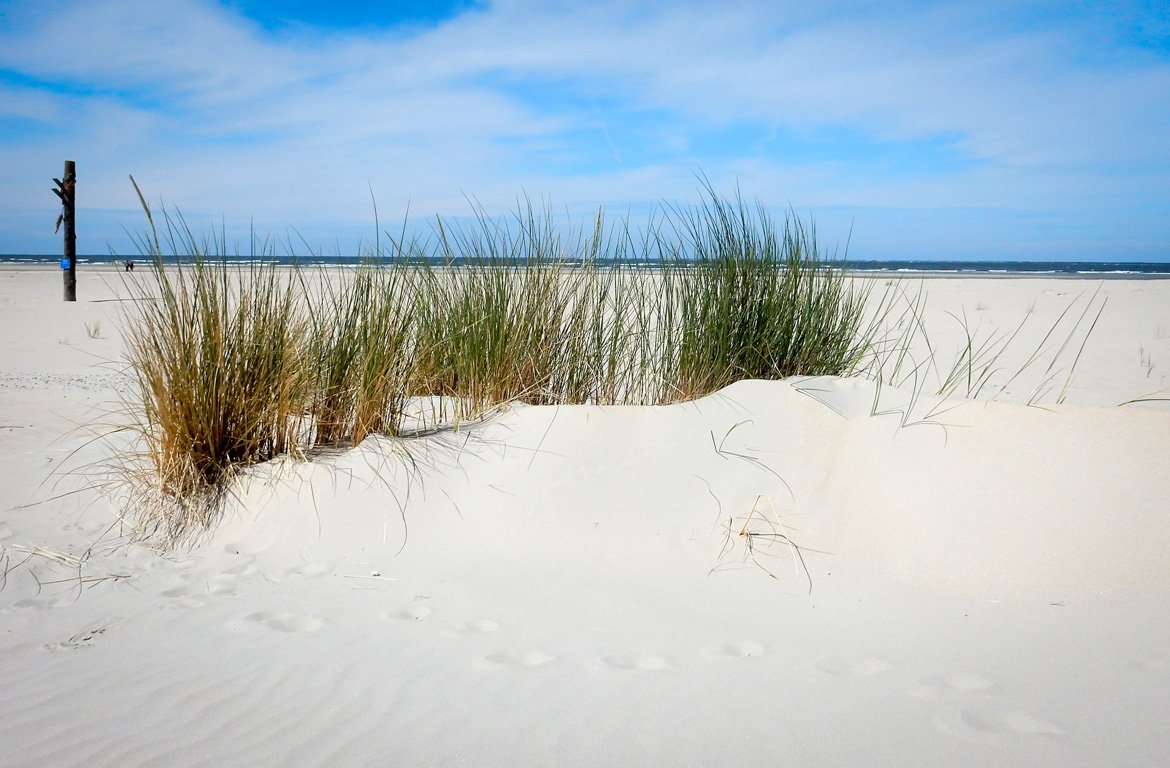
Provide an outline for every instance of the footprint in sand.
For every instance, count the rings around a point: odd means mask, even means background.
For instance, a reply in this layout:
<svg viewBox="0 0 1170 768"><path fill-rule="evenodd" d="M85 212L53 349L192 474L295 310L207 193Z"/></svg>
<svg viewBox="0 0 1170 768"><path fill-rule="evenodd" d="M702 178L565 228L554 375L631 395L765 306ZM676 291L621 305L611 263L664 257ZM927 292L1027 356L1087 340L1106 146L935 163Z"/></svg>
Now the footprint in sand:
<svg viewBox="0 0 1170 768"><path fill-rule="evenodd" d="M995 686L995 681L974 673L950 673L939 678L939 684L948 689L959 692L976 692L989 690Z"/></svg>
<svg viewBox="0 0 1170 768"><path fill-rule="evenodd" d="M58 643L46 644L45 649L52 651L76 650L93 646L103 634L121 624L124 620L117 617L113 617L94 624L90 627L75 634L63 642Z"/></svg>
<svg viewBox="0 0 1170 768"><path fill-rule="evenodd" d="M455 631L461 633L467 634L496 632L500 630L501 626L498 622L490 619L480 619L478 620L466 622L456 627Z"/></svg>
<svg viewBox="0 0 1170 768"><path fill-rule="evenodd" d="M159 608L166 610L173 610L178 609L183 610L199 608L207 604L205 596L209 593L205 590L189 584L165 590L159 594L168 599L167 603Z"/></svg>
<svg viewBox="0 0 1170 768"><path fill-rule="evenodd" d="M216 574L202 578L197 576L189 583L163 591L162 596L174 599L181 599L196 598L211 595L227 595L234 594L238 591L239 581L236 577Z"/></svg>
<svg viewBox="0 0 1170 768"><path fill-rule="evenodd" d="M1051 737L1064 735L1065 731L1058 725L1020 710L968 710L960 712L960 717L963 723L978 733L1006 735L1047 736Z"/></svg>
<svg viewBox="0 0 1170 768"><path fill-rule="evenodd" d="M648 654L638 655L613 655L602 657L601 662L614 669L626 671L655 671L671 669L672 665L665 658Z"/></svg>
<svg viewBox="0 0 1170 768"><path fill-rule="evenodd" d="M995 681L975 673L959 672L925 678L907 692L913 697L926 700L944 700L954 701L965 697L969 702L972 697L987 698L989 692L996 687Z"/></svg>
<svg viewBox="0 0 1170 768"><path fill-rule="evenodd" d="M892 670L896 667L891 661L875 656L854 657L836 656L829 656L816 661L814 666L818 671L837 676L859 678L873 675Z"/></svg>
<svg viewBox="0 0 1170 768"><path fill-rule="evenodd" d="M308 616L276 611L256 612L246 617L247 621L255 622L279 631L293 633L301 633L318 631L325 623L323 619L315 616Z"/></svg>
<svg viewBox="0 0 1170 768"><path fill-rule="evenodd" d="M334 564L321 562L310 562L292 568L285 572L284 576L288 579L299 579L318 578L334 572L336 569Z"/></svg>
<svg viewBox="0 0 1170 768"><path fill-rule="evenodd" d="M386 618L397 621L420 621L425 619L433 613L432 609L423 605L419 605L392 612L387 614Z"/></svg>
<svg viewBox="0 0 1170 768"><path fill-rule="evenodd" d="M709 658L740 659L755 658L767 654L767 648L759 642L745 640L711 645L705 648L703 654Z"/></svg>
<svg viewBox="0 0 1170 768"><path fill-rule="evenodd" d="M1137 659L1131 663L1138 668L1149 672L1164 673L1170 671L1170 659L1163 657L1146 657Z"/></svg>
<svg viewBox="0 0 1170 768"><path fill-rule="evenodd" d="M11 604L11 608L23 610L39 610L52 609L65 606L71 604L69 601L61 599L41 599L29 598L18 600Z"/></svg>
<svg viewBox="0 0 1170 768"><path fill-rule="evenodd" d="M500 652L484 657L484 661L495 666L515 666L531 668L543 666L556 661L556 657L537 650L517 652Z"/></svg>
<svg viewBox="0 0 1170 768"><path fill-rule="evenodd" d="M241 579L251 577L259 573L258 569L252 561L247 561L240 564L223 570L223 574L227 576L233 576Z"/></svg>

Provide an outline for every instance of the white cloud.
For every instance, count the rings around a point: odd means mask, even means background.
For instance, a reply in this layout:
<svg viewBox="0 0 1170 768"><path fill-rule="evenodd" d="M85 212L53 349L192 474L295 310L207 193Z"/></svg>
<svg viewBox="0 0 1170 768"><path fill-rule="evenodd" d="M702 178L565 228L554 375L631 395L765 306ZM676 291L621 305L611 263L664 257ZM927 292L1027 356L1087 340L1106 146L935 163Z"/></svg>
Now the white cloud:
<svg viewBox="0 0 1170 768"><path fill-rule="evenodd" d="M147 189L198 215L253 215L266 226L350 226L369 217L367 180L386 211L465 212L464 190L498 209L524 190L570 204L633 203L692 195L699 166L723 189L737 177L747 193L782 206L895 206L903 208L1009 206L1083 213L1141 196L1167 207L1163 180L1170 169L1170 64L1155 52L1120 48L1100 32L1100 19L1048 14L1043 28L1009 13L1015 6L882 4L677 4L499 2L420 32L317 32L306 26L275 34L211 0L57 2L49 6L17 0L0 30L0 68L16 75L0 80L0 119L45 125L44 137L26 130L0 140L0 162L14 171L0 184L0 201L12 208L68 156L77 156L95 207L134 209L125 175L133 171ZM840 159L799 155L799 142L734 144L743 126L798 137L838 136ZM922 162L894 174L882 169L895 162L857 162L891 151L918 152ZM727 145L704 149L696 137L723 130ZM931 151L947 161L932 170Z"/></svg>

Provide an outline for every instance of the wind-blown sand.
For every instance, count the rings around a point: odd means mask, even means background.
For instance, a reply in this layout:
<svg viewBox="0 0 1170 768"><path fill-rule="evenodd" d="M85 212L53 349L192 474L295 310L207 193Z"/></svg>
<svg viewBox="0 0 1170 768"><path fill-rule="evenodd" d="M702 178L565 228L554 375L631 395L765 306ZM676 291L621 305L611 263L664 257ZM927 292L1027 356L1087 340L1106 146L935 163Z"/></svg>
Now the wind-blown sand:
<svg viewBox="0 0 1170 768"><path fill-rule="evenodd" d="M310 464L269 466L253 472L216 532L196 548L161 555L139 546L116 546L112 503L85 486L86 478L50 472L104 462L123 436L92 443L83 425L120 422L112 410L121 348L112 273L79 275L79 303L65 304L55 270L0 270L0 565L0 763L6 766L561 765L1139 766L1164 764L1170 755L1170 409L1165 401L1121 402L1170 395L1170 279L1100 283L1106 306L1081 356L1064 405L1053 405L1067 378L1041 365L1006 387L945 404L856 378L744 382L696 402L665 407L515 407L480 425L396 445L381 439ZM969 329L1012 328L1030 308L1033 317L1002 365L1009 372L1023 363L1071 300L1083 307L1099 284L1085 279L928 279L930 341L944 358L963 345L963 312Z"/></svg>

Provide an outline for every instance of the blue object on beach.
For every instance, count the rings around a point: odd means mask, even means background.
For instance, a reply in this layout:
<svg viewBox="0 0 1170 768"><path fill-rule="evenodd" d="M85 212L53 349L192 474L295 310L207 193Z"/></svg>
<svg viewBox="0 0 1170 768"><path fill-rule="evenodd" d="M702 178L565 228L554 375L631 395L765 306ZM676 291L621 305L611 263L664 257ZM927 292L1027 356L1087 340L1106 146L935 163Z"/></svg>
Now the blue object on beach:
<svg viewBox="0 0 1170 768"><path fill-rule="evenodd" d="M61 267L64 271L69 269L69 259L64 257L61 261Z"/></svg>

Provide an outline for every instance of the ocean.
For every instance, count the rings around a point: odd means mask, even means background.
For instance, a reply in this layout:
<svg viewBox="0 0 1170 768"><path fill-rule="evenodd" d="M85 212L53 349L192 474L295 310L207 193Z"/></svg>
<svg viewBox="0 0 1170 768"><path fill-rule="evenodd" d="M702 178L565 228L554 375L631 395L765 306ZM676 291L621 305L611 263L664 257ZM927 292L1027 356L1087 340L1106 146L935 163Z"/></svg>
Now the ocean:
<svg viewBox="0 0 1170 768"><path fill-rule="evenodd" d="M1170 262L1044 261L1014 261L994 260L976 261L938 260L883 260L840 259L829 261L834 266L847 272L912 275L917 274L954 275L1013 275L1154 278L1170 278ZM315 257L265 256L263 261L287 265L294 263L302 265L340 266L355 265L364 261L358 257ZM59 255L0 254L0 264L21 265L36 265L57 264L62 260ZM82 269L87 264L120 264L134 256L106 255L78 255L77 266ZM628 265L637 268L654 268L656 261L630 261ZM244 263L257 259L244 257L229 257L227 261ZM569 261L564 266L572 266L575 262ZM455 260L454 264L459 265L462 260Z"/></svg>

